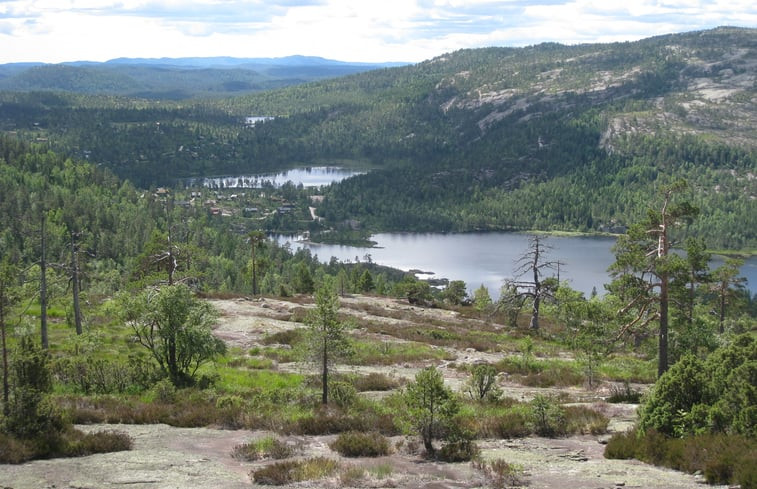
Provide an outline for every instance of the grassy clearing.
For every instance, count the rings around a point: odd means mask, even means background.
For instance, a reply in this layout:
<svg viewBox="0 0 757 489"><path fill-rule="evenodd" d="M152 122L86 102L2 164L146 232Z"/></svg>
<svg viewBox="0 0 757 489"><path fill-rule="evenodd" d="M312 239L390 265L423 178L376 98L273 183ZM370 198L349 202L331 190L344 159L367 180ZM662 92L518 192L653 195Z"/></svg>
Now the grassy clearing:
<svg viewBox="0 0 757 489"><path fill-rule="evenodd" d="M269 370L249 370L227 365L220 362L216 365L210 365L201 369L199 373L215 377L215 387L218 391L245 396L276 390L293 390L299 388L304 380L304 376L299 374L280 372Z"/></svg>

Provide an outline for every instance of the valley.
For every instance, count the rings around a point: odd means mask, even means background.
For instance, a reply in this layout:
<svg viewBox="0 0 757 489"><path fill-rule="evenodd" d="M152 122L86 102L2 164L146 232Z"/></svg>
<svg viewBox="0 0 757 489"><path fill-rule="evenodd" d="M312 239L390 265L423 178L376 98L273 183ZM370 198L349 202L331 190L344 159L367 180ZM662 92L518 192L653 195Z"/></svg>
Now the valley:
<svg viewBox="0 0 757 489"><path fill-rule="evenodd" d="M757 487L757 300L753 281L757 240L757 29L753 28L723 27L616 43L461 49L412 65L372 66L298 57L284 60L120 59L106 64L0 65L0 343L2 382L0 425L0 486L7 489L111 487L172 488L260 486L429 489L534 487L575 489Z"/></svg>

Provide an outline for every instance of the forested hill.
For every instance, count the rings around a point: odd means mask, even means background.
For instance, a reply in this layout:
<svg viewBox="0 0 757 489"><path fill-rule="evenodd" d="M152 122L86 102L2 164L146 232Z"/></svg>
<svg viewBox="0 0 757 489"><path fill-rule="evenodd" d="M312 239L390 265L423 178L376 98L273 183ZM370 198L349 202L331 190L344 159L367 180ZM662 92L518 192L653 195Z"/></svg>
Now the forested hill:
<svg viewBox="0 0 757 489"><path fill-rule="evenodd" d="M20 136L46 141L58 150L84 155L145 187L183 176L242 173L337 162L370 166L373 171L331 187L318 211L332 225L355 219L370 230L455 231L487 229L555 229L596 231L632 222L644 213L661 185L682 177L690 182L690 198L703 212L688 230L707 239L710 246L757 248L757 29L721 28L714 30L662 36L636 42L571 46L544 44L523 48L494 48L457 51L413 66L384 69L238 97L184 105L57 94L2 93L0 100L0 124ZM274 116L272 120L246 128L243 117L253 115Z"/></svg>
<svg viewBox="0 0 757 489"><path fill-rule="evenodd" d="M179 100L197 97L225 96L279 88L327 78L331 78L395 65L399 63L350 63L315 57L291 56L280 58L232 58L228 57L139 59L119 58L102 63L92 62L75 62L56 64L28 63L16 63L0 65L0 89L20 91L59 91L89 94L106 94L158 99L172 99Z"/></svg>

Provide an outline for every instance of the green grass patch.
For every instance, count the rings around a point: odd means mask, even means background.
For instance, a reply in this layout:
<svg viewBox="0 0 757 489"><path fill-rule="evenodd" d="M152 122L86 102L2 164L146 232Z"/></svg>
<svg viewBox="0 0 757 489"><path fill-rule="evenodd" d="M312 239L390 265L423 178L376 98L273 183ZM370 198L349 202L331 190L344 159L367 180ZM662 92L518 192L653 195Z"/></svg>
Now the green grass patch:
<svg viewBox="0 0 757 489"><path fill-rule="evenodd" d="M264 347L258 350L259 354L268 359L281 363L292 363L301 360L301 352L296 349L283 349L279 347Z"/></svg>
<svg viewBox="0 0 757 489"><path fill-rule="evenodd" d="M494 365L498 371L510 374L513 380L523 385L533 387L563 387L581 385L585 381L585 377L580 366L577 362L571 360L551 359L538 359L531 356L520 355L507 357L501 360Z"/></svg>
<svg viewBox="0 0 757 489"><path fill-rule="evenodd" d="M454 356L442 349L433 347L424 343L414 342L399 343L391 342L363 341L355 341L353 344L354 354L345 362L352 365L391 365L403 363L413 363L430 360L453 360Z"/></svg>
<svg viewBox="0 0 757 489"><path fill-rule="evenodd" d="M222 392L238 394L243 396L250 393L267 392L277 390L289 390L299 388L302 384L304 379L303 375L292 373L277 372L268 370L257 370L249 371L222 365L204 367L200 373L217 375L216 388Z"/></svg>
<svg viewBox="0 0 757 489"><path fill-rule="evenodd" d="M637 383L653 383L656 379L657 373L656 360L646 360L626 355L613 355L601 364L598 369L600 377L611 381Z"/></svg>

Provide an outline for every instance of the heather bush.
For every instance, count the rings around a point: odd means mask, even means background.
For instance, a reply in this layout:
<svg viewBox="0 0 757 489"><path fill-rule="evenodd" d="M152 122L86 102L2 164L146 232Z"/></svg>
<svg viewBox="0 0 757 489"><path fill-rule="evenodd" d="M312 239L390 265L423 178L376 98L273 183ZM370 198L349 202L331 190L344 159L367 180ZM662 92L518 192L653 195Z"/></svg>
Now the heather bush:
<svg viewBox="0 0 757 489"><path fill-rule="evenodd" d="M132 439L126 434L111 430L86 434L78 430L69 427L65 430L47 433L42 433L22 439L0 432L0 463L17 464L37 459L63 457L76 457L102 453L130 450L133 444Z"/></svg>
<svg viewBox="0 0 757 489"><path fill-rule="evenodd" d="M355 388L358 392L373 391L387 391L395 389L401 386L401 381L394 377L379 373L371 373L367 375L355 377L352 382Z"/></svg>
<svg viewBox="0 0 757 489"><path fill-rule="evenodd" d="M330 445L331 449L336 451L343 456L350 457L375 457L387 455L391 452L389 442L386 437L376 432L370 432L366 433L351 431L340 434L334 442Z"/></svg>
<svg viewBox="0 0 757 489"><path fill-rule="evenodd" d="M608 418L599 412L586 406L567 406L563 408L564 410L564 416L565 424L564 431L568 434L591 434L596 435L606 433L609 422Z"/></svg>
<svg viewBox="0 0 757 489"><path fill-rule="evenodd" d="M274 345L276 344L293 346L302 341L305 334L305 328L300 328L298 329L293 329L280 331L266 335L262 340L262 344L267 345Z"/></svg>
<svg viewBox="0 0 757 489"><path fill-rule="evenodd" d="M641 401L642 395L640 391L632 388L628 382L625 382L621 385L613 385L610 390L610 395L607 399L607 402L614 403L622 403L637 404Z"/></svg>
<svg viewBox="0 0 757 489"><path fill-rule="evenodd" d="M232 457L239 460L248 461L253 461L267 458L280 459L285 459L293 456L297 452L296 448L279 439L272 436L268 436L251 442L235 446L232 452Z"/></svg>
<svg viewBox="0 0 757 489"><path fill-rule="evenodd" d="M35 454L33 443L28 440L18 439L8 434L0 432L0 463L5 464L19 464L33 459Z"/></svg>
<svg viewBox="0 0 757 489"><path fill-rule="evenodd" d="M476 444L471 439L461 439L449 442L442 446L442 448L436 452L436 458L441 461L453 463L460 462L467 462L472 460L479 454L479 450Z"/></svg>
<svg viewBox="0 0 757 489"><path fill-rule="evenodd" d="M90 355L85 356L68 356L55 359L51 366L51 370L57 381L76 392L84 394L110 394L114 393L139 392L149 389L159 378L159 372L155 363L139 355L131 355L125 360L121 359L99 358Z"/></svg>
<svg viewBox="0 0 757 489"><path fill-rule="evenodd" d="M338 470L339 466L337 462L331 459L323 457L317 457L303 460L288 460L274 463L254 471L250 474L255 483L266 485L284 485L298 482L316 480L332 475Z"/></svg>
<svg viewBox="0 0 757 489"><path fill-rule="evenodd" d="M488 482L488 486L494 489L505 489L511 487L519 487L525 485L525 482L522 478L523 470L519 467L509 463L501 459L486 461L474 461L473 466L484 474Z"/></svg>
<svg viewBox="0 0 757 489"><path fill-rule="evenodd" d="M522 409L509 409L494 413L488 413L475 417L477 436L481 438L498 438L502 439L513 438L519 438L528 436L532 433L529 424L529 415Z"/></svg>
<svg viewBox="0 0 757 489"><path fill-rule="evenodd" d="M133 440L125 433L113 430L109 430L85 434L77 430L71 430L66 437L67 445L63 453L64 456L85 456L95 454L130 450L133 445Z"/></svg>
<svg viewBox="0 0 757 489"><path fill-rule="evenodd" d="M609 441L605 449L605 458L626 459L635 458L646 462L692 473L701 471L710 484L738 484L744 489L757 487L757 442L752 438L740 435L710 434L699 435L682 438L669 437L654 430L642 432L634 429L624 433L614 435Z"/></svg>
<svg viewBox="0 0 757 489"><path fill-rule="evenodd" d="M154 395L154 400L157 402L167 404L175 402L176 398L177 390L174 384L168 379L163 379L156 383L153 387L152 391Z"/></svg>
<svg viewBox="0 0 757 489"><path fill-rule="evenodd" d="M319 408L312 413L293 419L288 420L282 428L282 432L299 435L319 435L336 434L349 431L357 431L361 432L376 431L387 436L392 436L400 434L400 429L397 423L399 421L393 413L382 409L379 405L368 402L362 402L347 411L336 408Z"/></svg>
<svg viewBox="0 0 757 489"><path fill-rule="evenodd" d="M636 458L638 454L637 441L638 433L635 429L624 432L615 434L611 437L606 446L604 452L605 458L626 460Z"/></svg>
<svg viewBox="0 0 757 489"><path fill-rule="evenodd" d="M348 408L357 400L357 392L354 386L346 382L340 381L332 381L328 387L329 397L334 404L341 408Z"/></svg>

